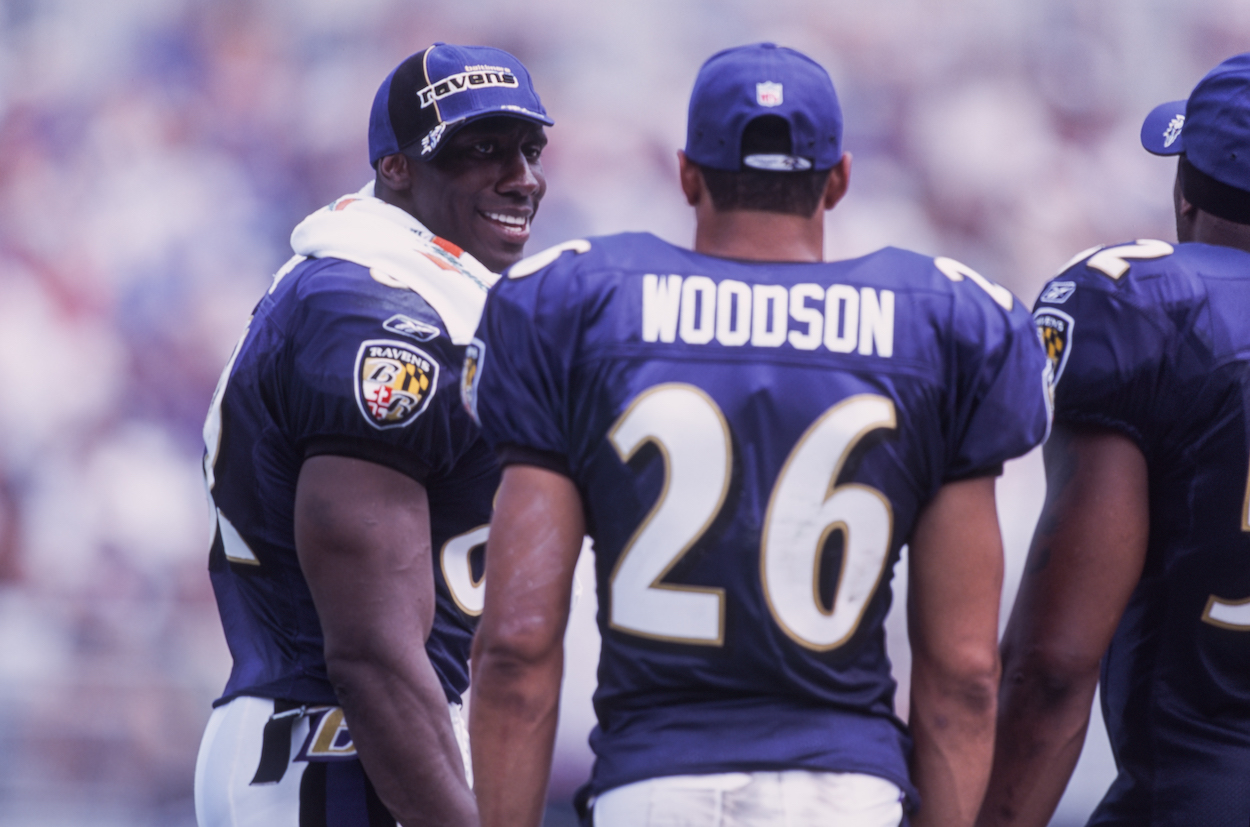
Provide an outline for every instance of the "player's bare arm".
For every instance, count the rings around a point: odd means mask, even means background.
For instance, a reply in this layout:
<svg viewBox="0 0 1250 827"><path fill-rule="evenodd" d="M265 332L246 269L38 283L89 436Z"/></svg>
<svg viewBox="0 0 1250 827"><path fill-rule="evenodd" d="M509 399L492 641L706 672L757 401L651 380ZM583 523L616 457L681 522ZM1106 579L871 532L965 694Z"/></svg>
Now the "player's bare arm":
<svg viewBox="0 0 1250 827"><path fill-rule="evenodd" d="M382 801L402 825L477 825L476 806L464 775L460 752L448 714L446 697L423 645L433 625L435 599L430 548L429 514L425 489L411 478L383 466L361 460L328 455L309 458L301 468L295 500L295 538L300 564L311 590L324 633L327 668L361 760Z"/></svg>
<svg viewBox="0 0 1250 827"><path fill-rule="evenodd" d="M476 791L483 824L492 827L537 827L541 824L556 729L563 662L563 637L568 618L574 570L585 530L581 498L570 478L535 466L511 465L505 469L488 542L485 606L473 645L473 690L470 725Z"/></svg>
<svg viewBox="0 0 1250 827"><path fill-rule="evenodd" d="M1141 451L1129 438L1109 430L1076 430L1057 424L1044 448L1048 490L1002 647L1004 674L1001 691L997 743L992 777L978 825L1047 825L1081 753L1101 660L1142 571L1148 535L1147 465Z"/></svg>
<svg viewBox="0 0 1250 827"><path fill-rule="evenodd" d="M994 477L977 478L945 484L920 516L910 542L908 617L913 660L910 725L915 742L911 772L923 802L911 823L916 826L973 824L988 780L993 747L996 698L999 676L997 628L1003 569L1002 547L995 504Z"/></svg>
<svg viewBox="0 0 1250 827"><path fill-rule="evenodd" d="M844 194L850 169L836 92L825 69L800 52L763 42L721 51L703 63L692 91L680 179L697 219L693 251L640 232L572 241L520 263L490 292L478 327L474 378L461 392L497 455L568 474L508 467L488 542L485 606L474 648L473 740L479 807L485 825L538 825L549 767L571 576L584 523L593 526L601 640L594 765L584 801L598 827L710 823L897 827L918 804L923 824L972 825L989 775L998 674L997 621L1002 564L991 479L941 485L993 467L1038 445L1047 429L1045 355L1026 310L1006 291L958 263L891 249L848 261L824 262L824 214ZM907 728L893 713L894 687L880 629L890 602L888 571L908 538L921 561L915 574L919 796L908 766Z"/></svg>

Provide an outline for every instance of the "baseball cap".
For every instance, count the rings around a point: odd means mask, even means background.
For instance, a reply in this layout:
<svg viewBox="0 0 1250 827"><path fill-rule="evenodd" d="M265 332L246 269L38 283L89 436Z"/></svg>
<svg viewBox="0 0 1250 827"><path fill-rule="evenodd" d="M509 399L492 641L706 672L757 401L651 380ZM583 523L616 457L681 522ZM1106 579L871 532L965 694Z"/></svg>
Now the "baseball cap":
<svg viewBox="0 0 1250 827"><path fill-rule="evenodd" d="M1188 98L1159 105L1147 115L1141 130L1141 141L1146 150L1157 155L1181 155L1178 173L1183 194L1189 202L1209 213L1237 223L1250 223L1250 52L1226 59L1199 81Z"/></svg>
<svg viewBox="0 0 1250 827"><path fill-rule="evenodd" d="M513 116L548 126L553 124L542 105L527 69L516 57L500 49L482 46L461 46L436 42L432 46L405 59L383 81L374 99L369 122L369 152L371 166L387 155L395 154L420 141L420 158L427 160L434 157L447 138L469 122L493 115Z"/></svg>
<svg viewBox="0 0 1250 827"><path fill-rule="evenodd" d="M822 66L800 52L770 43L758 43L719 51L705 62L697 75L689 106L686 157L703 167L734 172L747 168L780 171L824 170L834 167L842 157L842 114L833 83ZM790 144L787 152L742 154L742 137L747 125L757 117L777 116L789 126Z"/></svg>

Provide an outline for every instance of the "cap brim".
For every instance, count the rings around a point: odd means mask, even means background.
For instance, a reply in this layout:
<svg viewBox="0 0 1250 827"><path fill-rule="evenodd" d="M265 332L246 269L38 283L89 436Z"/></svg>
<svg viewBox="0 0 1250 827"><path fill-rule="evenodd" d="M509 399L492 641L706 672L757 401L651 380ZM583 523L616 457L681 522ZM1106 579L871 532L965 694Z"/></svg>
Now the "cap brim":
<svg viewBox="0 0 1250 827"><path fill-rule="evenodd" d="M1163 156L1174 156L1184 152L1182 129L1188 99L1163 103L1156 107L1146 116L1141 129L1140 137L1143 147L1152 154Z"/></svg>
<svg viewBox="0 0 1250 827"><path fill-rule="evenodd" d="M444 131L430 153L420 156L422 161L428 161L437 156L448 140L461 129L471 123L491 117L511 117L532 122L544 126L554 126L554 121L544 114L512 105L505 105L479 111L467 116L442 124ZM403 148L422 144L418 138Z"/></svg>

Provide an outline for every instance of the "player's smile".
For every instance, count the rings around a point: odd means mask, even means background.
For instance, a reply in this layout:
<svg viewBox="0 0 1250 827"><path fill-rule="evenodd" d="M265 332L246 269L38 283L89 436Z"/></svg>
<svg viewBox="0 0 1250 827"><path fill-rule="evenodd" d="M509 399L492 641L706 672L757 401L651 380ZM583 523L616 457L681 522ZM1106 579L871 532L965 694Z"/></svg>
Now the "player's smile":
<svg viewBox="0 0 1250 827"><path fill-rule="evenodd" d="M495 225L495 229L507 240L523 244L528 240L530 233L530 214L515 215L499 212L490 212L479 210L479 215Z"/></svg>
<svg viewBox="0 0 1250 827"><path fill-rule="evenodd" d="M541 125L503 115L472 122L451 136L433 161L415 163L414 213L430 230L464 248L492 271L499 272L520 259L530 235L531 221L547 188L540 157L547 140Z"/></svg>

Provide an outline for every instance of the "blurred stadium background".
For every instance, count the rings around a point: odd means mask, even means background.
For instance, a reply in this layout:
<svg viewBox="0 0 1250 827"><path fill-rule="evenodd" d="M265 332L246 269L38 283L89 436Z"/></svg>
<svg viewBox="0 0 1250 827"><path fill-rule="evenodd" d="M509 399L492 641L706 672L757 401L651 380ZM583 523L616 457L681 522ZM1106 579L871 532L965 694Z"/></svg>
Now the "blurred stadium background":
<svg viewBox="0 0 1250 827"><path fill-rule="evenodd" d="M569 237L642 228L687 244L694 225L676 186L675 149L683 144L685 103L698 65L716 49L767 39L804 50L829 68L842 97L854 167L850 196L828 218L828 256L849 257L889 244L955 257L1008 286L1027 303L1071 254L1094 244L1148 236L1171 239L1170 165L1139 150L1139 120L1154 103L1184 97L1209 66L1250 46L1250 6L1242 0L1031 0L770 0L634 0L628 3L378 0L0 0L0 823L16 826L193 824L192 771L201 728L230 668L205 570L208 526L199 474L201 424L218 372L270 274L289 256L288 232L302 216L369 179L364 125L375 88L397 61L435 40L499 45L526 61L556 123L545 159L551 189L535 224L532 252ZM586 774L596 638L591 583L575 610L550 822L568 822L567 799ZM1002 524L1008 552L1007 610L1044 488L1035 453L1011 464L1000 483ZM1081 824L1113 771L1098 721L1055 824ZM900 622L891 621L904 710L908 659Z"/></svg>

